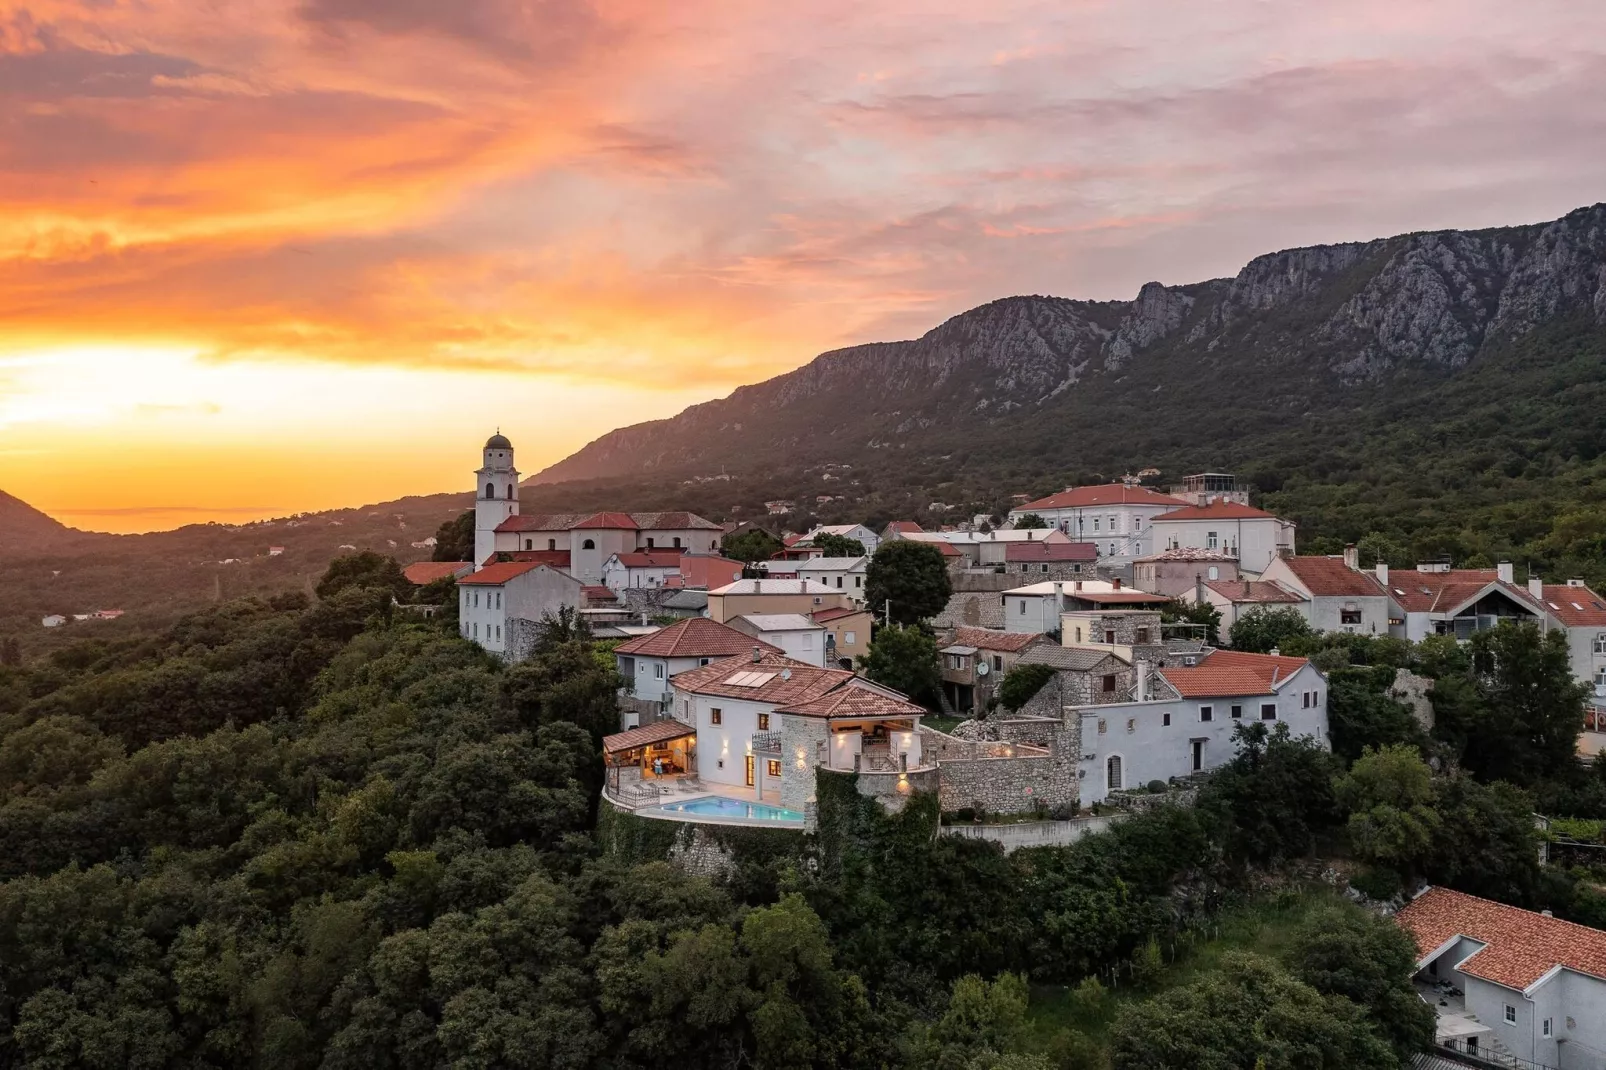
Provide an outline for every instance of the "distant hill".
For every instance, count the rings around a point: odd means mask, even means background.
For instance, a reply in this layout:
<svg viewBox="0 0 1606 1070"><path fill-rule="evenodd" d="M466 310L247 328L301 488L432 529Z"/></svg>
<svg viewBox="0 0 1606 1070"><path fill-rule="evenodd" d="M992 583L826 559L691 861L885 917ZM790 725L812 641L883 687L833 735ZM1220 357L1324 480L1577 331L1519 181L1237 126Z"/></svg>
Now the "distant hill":
<svg viewBox="0 0 1606 1070"><path fill-rule="evenodd" d="M66 526L48 515L10 494L0 491L0 550L11 552L38 550L59 546L84 534Z"/></svg>
<svg viewBox="0 0 1606 1070"><path fill-rule="evenodd" d="M950 519L929 504L1000 511L1015 493L1041 494L1075 482L1156 467L1168 478L1206 469L1237 471L1258 483L1266 503L1300 521L1303 537L1331 546L1378 529L1417 553L1523 554L1556 568L1600 570L1594 542L1575 535L1606 515L1606 204L1547 223L1479 231L1445 231L1277 252L1256 258L1234 277L1181 286L1148 283L1131 302L1093 302L1041 296L1007 297L956 316L916 340L865 345L825 353L804 367L663 420L614 430L531 478L531 492L546 497L629 499L660 493L736 505L749 517L765 499L792 498L811 517Z"/></svg>

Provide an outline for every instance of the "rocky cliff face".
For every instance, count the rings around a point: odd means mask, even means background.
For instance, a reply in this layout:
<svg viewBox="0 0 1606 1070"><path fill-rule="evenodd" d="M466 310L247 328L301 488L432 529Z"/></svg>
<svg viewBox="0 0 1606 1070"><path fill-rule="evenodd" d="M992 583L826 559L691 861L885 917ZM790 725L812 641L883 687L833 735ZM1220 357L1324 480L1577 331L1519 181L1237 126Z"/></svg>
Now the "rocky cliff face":
<svg viewBox="0 0 1606 1070"><path fill-rule="evenodd" d="M614 431L532 478L534 482L622 476L645 470L694 472L718 466L736 470L791 459L907 445L938 426L950 441L1006 421L1032 419L1073 423L1091 394L1118 398L1121 389L1157 391L1191 372L1241 378L1246 391L1270 368L1293 372L1321 396L1381 382L1405 369L1450 375L1474 362L1492 341L1517 338L1554 321L1577 318L1606 327L1606 205L1595 205L1550 223L1486 231L1421 233L1367 242L1282 251L1255 258L1234 278L1176 287L1147 283L1132 302L1091 302L1036 296L1001 299L954 317L916 340L859 346L826 353L797 370L664 420Z"/></svg>

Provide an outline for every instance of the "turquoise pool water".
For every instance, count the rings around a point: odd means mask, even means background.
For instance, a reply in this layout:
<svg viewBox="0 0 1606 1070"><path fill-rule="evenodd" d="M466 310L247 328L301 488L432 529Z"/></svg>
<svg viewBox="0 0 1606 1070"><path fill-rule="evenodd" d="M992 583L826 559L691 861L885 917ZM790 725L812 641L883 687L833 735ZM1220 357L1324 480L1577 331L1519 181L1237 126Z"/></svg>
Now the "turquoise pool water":
<svg viewBox="0 0 1606 1070"><path fill-rule="evenodd" d="M735 818L775 822L803 823L804 815L797 811L760 803L751 803L719 796L706 796L698 799L663 804L658 809L669 812L711 817Z"/></svg>

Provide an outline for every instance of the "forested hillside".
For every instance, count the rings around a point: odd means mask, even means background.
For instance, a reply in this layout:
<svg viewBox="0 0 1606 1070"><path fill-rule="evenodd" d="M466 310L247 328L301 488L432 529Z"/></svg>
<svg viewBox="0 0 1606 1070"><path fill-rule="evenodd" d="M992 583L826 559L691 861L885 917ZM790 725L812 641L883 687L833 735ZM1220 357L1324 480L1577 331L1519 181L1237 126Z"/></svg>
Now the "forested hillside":
<svg viewBox="0 0 1606 1070"><path fill-rule="evenodd" d="M550 623L534 658L510 669L456 636L450 611L428 623L394 610L395 564L373 556L344 560L307 593L225 602L148 639L78 643L25 666L0 667L0 1065L45 1067L953 1067L968 1070L1184 1069L1230 1047L1270 1068L1397 1068L1425 1039L1425 1008L1404 985L1413 952L1389 923L1290 886L1272 903L1258 893L1287 861L1345 842L1345 823L1394 821L1379 799L1409 788L1411 822L1438 830L1426 843L1391 834L1353 841L1381 895L1409 874L1600 923L1601 899L1566 873L1538 869L1529 789L1580 814L1600 805L1606 786L1581 772L1539 781L1525 758L1479 749L1495 718L1541 758L1577 711L1575 689L1535 632L1503 640L1491 662L1527 665L1520 694L1446 644L1421 649L1351 637L1323 658L1351 674L1334 733L1345 751L1395 744L1383 768L1364 754L1349 773L1320 747L1250 725L1241 755L1190 809L1164 808L1067 847L1002 853L991 843L934 836L935 802L922 796L891 818L842 777L822 779L820 835L743 828L724 838L737 864L720 880L691 877L663 861L676 827L598 810L598 737L615 726L612 662L567 621ZM1446 680L1445 737L1429 741L1380 692L1400 659ZM1219 951L1229 929L1249 953L1189 956L1201 939ZM1465 771L1430 779L1422 752Z"/></svg>

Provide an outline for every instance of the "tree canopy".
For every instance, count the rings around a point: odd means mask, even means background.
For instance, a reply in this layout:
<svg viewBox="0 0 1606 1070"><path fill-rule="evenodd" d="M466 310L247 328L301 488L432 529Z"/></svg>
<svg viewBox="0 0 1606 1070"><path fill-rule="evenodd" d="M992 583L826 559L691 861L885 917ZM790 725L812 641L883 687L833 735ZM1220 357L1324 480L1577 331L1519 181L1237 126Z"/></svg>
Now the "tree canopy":
<svg viewBox="0 0 1606 1070"><path fill-rule="evenodd" d="M871 559L867 570L865 598L872 611L880 612L887 607L891 617L887 623L905 626L917 624L934 616L945 607L952 593L952 581L940 551L930 544L900 539L881 545Z"/></svg>
<svg viewBox="0 0 1606 1070"><path fill-rule="evenodd" d="M834 557L848 558L865 556L866 549L862 541L851 537L827 533L820 533L811 539L813 546L821 550L826 557Z"/></svg>
<svg viewBox="0 0 1606 1070"><path fill-rule="evenodd" d="M728 558L749 563L770 559L783 548L782 540L770 532L757 527L723 537L721 546L722 554Z"/></svg>
<svg viewBox="0 0 1606 1070"><path fill-rule="evenodd" d="M860 668L868 679L899 691L918 701L934 703L940 683L937 647L934 637L916 626L894 626L878 628L866 654L860 657Z"/></svg>
<svg viewBox="0 0 1606 1070"><path fill-rule="evenodd" d="M1285 606L1275 608L1255 607L1243 612L1235 621L1230 631L1229 642L1233 649L1259 653L1268 653L1275 649L1291 653L1293 644L1309 640L1314 634L1307 620L1297 609Z"/></svg>

